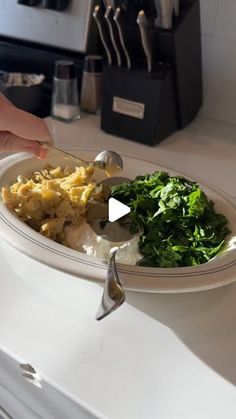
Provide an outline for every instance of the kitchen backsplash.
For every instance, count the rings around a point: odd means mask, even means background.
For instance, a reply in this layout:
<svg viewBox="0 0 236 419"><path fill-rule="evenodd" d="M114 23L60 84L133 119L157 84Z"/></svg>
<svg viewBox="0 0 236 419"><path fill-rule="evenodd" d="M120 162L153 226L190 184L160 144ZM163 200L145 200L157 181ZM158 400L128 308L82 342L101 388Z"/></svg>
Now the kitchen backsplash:
<svg viewBox="0 0 236 419"><path fill-rule="evenodd" d="M236 124L236 24L236 0L201 0L201 15L202 37L203 72L204 82L204 102L200 114L206 117L230 123Z"/></svg>

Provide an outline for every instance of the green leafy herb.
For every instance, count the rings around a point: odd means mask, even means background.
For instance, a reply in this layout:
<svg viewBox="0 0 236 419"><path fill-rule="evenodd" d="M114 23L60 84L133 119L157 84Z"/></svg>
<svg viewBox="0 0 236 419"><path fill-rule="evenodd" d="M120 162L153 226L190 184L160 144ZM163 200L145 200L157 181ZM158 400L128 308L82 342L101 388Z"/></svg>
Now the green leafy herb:
<svg viewBox="0 0 236 419"><path fill-rule="evenodd" d="M138 176L134 181L112 187L111 196L127 205L131 208L131 229L136 230L138 226L142 231L139 244L139 250L143 257L139 263L143 266L162 267L178 267L199 265L210 260L223 248L226 235L230 232L227 226L228 222L224 215L215 213L213 202L208 200L205 194L200 188L198 184L183 177L171 177L167 172L156 172L150 175Z"/></svg>

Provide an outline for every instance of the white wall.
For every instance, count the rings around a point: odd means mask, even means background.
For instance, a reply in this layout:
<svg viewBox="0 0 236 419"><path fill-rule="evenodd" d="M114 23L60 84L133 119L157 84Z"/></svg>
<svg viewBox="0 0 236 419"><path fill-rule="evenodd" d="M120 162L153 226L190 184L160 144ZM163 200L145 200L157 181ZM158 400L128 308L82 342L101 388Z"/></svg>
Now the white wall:
<svg viewBox="0 0 236 419"><path fill-rule="evenodd" d="M201 0L202 47L203 65L204 87L204 103L200 114L210 118L231 123L236 124L236 0Z"/></svg>

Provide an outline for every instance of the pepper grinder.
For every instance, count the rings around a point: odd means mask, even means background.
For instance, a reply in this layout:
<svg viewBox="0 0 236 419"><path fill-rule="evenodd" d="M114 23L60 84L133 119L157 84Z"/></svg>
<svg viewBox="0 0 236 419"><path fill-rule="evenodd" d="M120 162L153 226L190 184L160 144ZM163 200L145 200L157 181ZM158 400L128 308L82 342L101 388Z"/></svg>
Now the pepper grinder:
<svg viewBox="0 0 236 419"><path fill-rule="evenodd" d="M81 94L81 104L80 102L81 109L85 112L93 114L101 114L102 90L102 56L96 55L90 55L85 57L84 69L83 72Z"/></svg>
<svg viewBox="0 0 236 419"><path fill-rule="evenodd" d="M65 60L60 60L55 62L55 71L53 81L53 88L51 110L51 116L56 119L66 122L70 122L80 118L79 98L76 74L75 64L73 61Z"/></svg>

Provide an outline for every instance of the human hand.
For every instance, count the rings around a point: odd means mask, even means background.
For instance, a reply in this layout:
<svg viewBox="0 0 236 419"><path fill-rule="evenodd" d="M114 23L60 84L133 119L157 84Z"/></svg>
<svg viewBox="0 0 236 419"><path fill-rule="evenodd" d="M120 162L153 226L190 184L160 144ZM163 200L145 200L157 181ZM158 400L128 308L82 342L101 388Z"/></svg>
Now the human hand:
<svg viewBox="0 0 236 419"><path fill-rule="evenodd" d="M0 152L10 152L25 151L33 154L40 158L46 158L47 152L40 144L40 142L52 143L52 139L46 124L44 120L24 111L17 108L7 100L4 96L0 95Z"/></svg>

